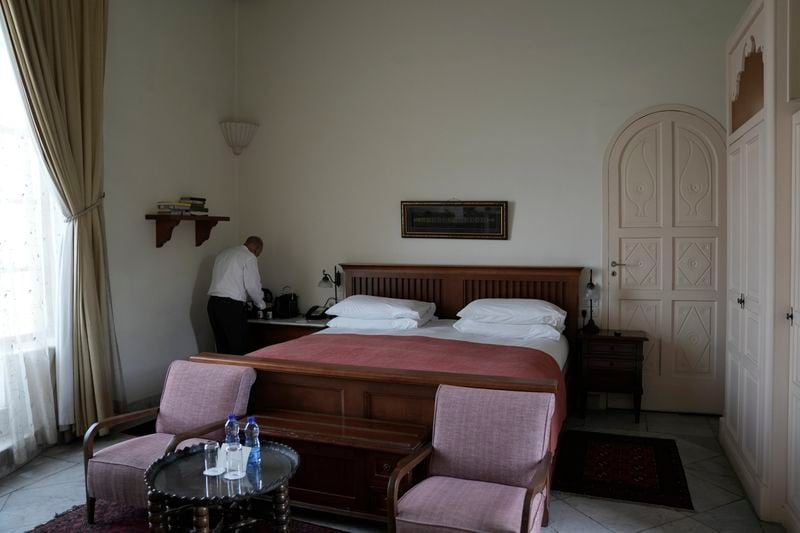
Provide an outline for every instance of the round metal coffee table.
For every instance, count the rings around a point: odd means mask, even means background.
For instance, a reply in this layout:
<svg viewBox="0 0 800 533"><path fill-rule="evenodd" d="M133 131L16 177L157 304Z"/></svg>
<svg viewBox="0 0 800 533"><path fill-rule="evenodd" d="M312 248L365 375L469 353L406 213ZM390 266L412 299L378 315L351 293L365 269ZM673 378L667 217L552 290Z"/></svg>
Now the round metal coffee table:
<svg viewBox="0 0 800 533"><path fill-rule="evenodd" d="M289 508L288 482L296 471L299 464L299 457L296 451L285 445L273 442L261 443L261 466L248 465L245 478L228 481L221 476L204 476L204 445L200 444L178 450L159 459L150 466L145 473L145 482L148 492L148 521L151 532L160 532L172 529L185 530L186 524L179 524L182 515L191 507L193 516L193 527L199 533L206 533L218 526L211 528L209 510L218 510L220 517L234 515L230 525L238 527L256 524L258 520L250 513L252 509L251 498L271 493L275 521L279 531L284 532L289 530L290 513Z"/></svg>

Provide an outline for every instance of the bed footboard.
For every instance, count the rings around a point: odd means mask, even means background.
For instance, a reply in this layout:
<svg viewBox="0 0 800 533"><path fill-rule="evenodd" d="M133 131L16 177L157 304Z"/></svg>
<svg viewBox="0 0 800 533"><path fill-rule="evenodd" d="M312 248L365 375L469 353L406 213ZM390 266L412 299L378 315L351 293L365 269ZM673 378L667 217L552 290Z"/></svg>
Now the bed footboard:
<svg viewBox="0 0 800 533"><path fill-rule="evenodd" d="M433 403L437 387L441 384L467 387L556 393L559 385L556 380L417 371L289 361L278 359L252 358L211 353L201 353L190 358L196 362L253 367L257 372L257 378L251 392L249 412L257 413L270 409L285 409L333 415L426 425L431 426L433 414Z"/></svg>
<svg viewBox="0 0 800 533"><path fill-rule="evenodd" d="M290 485L292 504L346 515L384 521L386 514L386 485L390 473L398 460L428 442L433 419L436 389L442 384L471 387L557 393L557 380L488 376L361 367L201 353L190 358L195 362L253 367L258 375L252 388L248 411L265 424L263 434L294 446L302 455L301 465L306 463L313 472L300 472ZM352 428L358 428L356 437L347 434ZM365 428L369 428L369 439L363 435ZM278 418L289 428L282 430Z"/></svg>

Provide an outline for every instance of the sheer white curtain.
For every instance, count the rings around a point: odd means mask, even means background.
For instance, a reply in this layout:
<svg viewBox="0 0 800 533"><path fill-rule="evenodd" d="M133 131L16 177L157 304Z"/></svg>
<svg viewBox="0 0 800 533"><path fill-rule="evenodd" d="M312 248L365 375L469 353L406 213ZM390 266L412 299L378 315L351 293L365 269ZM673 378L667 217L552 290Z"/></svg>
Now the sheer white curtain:
<svg viewBox="0 0 800 533"><path fill-rule="evenodd" d="M58 248L64 228L64 218L30 126L24 102L21 96L4 26L0 38L0 477L31 458L44 446L56 442L56 426L54 400L54 351L56 328L55 313Z"/></svg>

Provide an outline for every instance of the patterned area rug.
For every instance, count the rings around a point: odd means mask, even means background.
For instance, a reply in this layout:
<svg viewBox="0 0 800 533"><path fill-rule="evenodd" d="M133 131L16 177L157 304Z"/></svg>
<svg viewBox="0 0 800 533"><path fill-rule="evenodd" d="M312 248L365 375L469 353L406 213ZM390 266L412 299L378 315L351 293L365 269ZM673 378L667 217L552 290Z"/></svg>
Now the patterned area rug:
<svg viewBox="0 0 800 533"><path fill-rule="evenodd" d="M96 504L95 525L86 524L85 505L76 506L32 530L37 533L61 533L66 532L75 533L79 532L136 533L148 532L147 514L144 509L130 507L98 500ZM296 520L292 520L292 533L342 533L336 530ZM271 528L261 528L257 531L270 532Z"/></svg>
<svg viewBox="0 0 800 533"><path fill-rule="evenodd" d="M693 505L675 440L568 430L560 434L553 488L562 491L612 499L632 501L693 510Z"/></svg>

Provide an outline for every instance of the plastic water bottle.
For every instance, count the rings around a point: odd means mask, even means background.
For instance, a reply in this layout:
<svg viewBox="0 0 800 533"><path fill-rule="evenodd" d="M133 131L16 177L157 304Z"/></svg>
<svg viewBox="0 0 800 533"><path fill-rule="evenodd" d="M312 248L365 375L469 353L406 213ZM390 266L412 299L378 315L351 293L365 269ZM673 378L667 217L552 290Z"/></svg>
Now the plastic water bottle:
<svg viewBox="0 0 800 533"><path fill-rule="evenodd" d="M240 443L239 434L239 423L234 412L228 415L228 419L224 426L225 440L225 444Z"/></svg>
<svg viewBox="0 0 800 533"><path fill-rule="evenodd" d="M248 467L260 465L260 446L259 435L260 429L253 416L249 416L244 429L245 439L245 446L251 447L251 449L248 459Z"/></svg>
<svg viewBox="0 0 800 533"><path fill-rule="evenodd" d="M247 418L247 422L244 428L245 442L245 446L248 446L254 448L259 446L258 438L260 429L255 420L255 416L250 416Z"/></svg>

